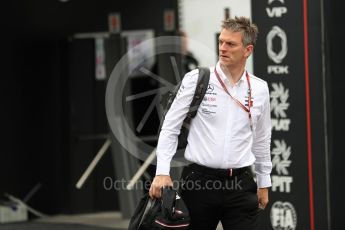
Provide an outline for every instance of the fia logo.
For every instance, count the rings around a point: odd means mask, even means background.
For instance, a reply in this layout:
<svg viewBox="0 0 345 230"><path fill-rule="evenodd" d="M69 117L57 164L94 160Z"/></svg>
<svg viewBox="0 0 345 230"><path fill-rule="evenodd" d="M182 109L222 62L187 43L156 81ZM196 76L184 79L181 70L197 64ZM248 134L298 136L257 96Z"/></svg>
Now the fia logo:
<svg viewBox="0 0 345 230"><path fill-rule="evenodd" d="M270 216L272 227L275 230L295 230L297 225L297 215L296 211L294 207L291 203L288 202L284 202L278 201L273 204L271 209Z"/></svg>

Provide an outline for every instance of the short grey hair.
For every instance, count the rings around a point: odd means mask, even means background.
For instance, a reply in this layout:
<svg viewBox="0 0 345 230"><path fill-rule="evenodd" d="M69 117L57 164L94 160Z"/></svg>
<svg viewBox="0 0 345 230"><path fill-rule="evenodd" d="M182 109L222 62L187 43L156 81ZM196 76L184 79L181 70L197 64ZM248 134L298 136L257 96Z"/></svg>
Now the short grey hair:
<svg viewBox="0 0 345 230"><path fill-rule="evenodd" d="M231 18L227 19L222 22L222 29L225 29L230 30L233 32L242 32L243 35L242 42L244 46L251 45L255 46L257 38L258 32L258 28L255 24L251 23L249 18L243 17L238 17L236 16L235 18Z"/></svg>

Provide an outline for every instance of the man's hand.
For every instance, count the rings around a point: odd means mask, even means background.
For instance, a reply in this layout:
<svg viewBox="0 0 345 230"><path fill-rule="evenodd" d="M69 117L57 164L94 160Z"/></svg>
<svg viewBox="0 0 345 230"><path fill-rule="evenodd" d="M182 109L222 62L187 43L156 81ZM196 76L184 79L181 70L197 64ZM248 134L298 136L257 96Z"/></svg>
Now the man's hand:
<svg viewBox="0 0 345 230"><path fill-rule="evenodd" d="M161 196L161 188L164 186L173 186L173 183L170 176L168 175L156 175L151 185L149 192L149 194L152 199L156 198L160 198Z"/></svg>
<svg viewBox="0 0 345 230"><path fill-rule="evenodd" d="M259 207L261 209L265 209L265 208L269 201L268 196L268 188L259 188L257 192Z"/></svg>

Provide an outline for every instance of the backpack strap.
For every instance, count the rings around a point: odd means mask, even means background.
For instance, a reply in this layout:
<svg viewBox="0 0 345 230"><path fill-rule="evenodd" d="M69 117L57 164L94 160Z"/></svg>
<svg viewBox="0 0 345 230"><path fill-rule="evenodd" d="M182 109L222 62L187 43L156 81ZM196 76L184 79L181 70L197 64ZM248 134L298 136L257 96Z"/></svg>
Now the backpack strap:
<svg viewBox="0 0 345 230"><path fill-rule="evenodd" d="M178 137L178 145L177 149L184 149L187 145L187 140L189 132L191 121L196 115L199 107L206 93L208 86L210 78L210 72L209 68L203 68L199 67L199 72L197 84L192 101L191 102L189 110L183 122L180 133ZM166 114L168 110L169 110L173 100L175 99L177 91L181 84L182 83L180 83L174 92L170 97L168 103L164 116L164 118ZM159 128L159 134L161 131L162 126L163 124L163 120ZM175 154L175 156L179 156L179 154Z"/></svg>
<svg viewBox="0 0 345 230"><path fill-rule="evenodd" d="M210 69L208 68L203 67L199 67L199 74L198 81L196 89L193 100L192 100L190 108L189 113L191 113L191 118L193 118L196 116L197 112L198 109L206 93L208 87L210 76Z"/></svg>
<svg viewBox="0 0 345 230"><path fill-rule="evenodd" d="M201 67L199 67L199 73L198 80L196 88L192 102L191 102L189 110L186 117L184 121L184 125L189 126L192 118L193 119L196 115L198 109L206 93L208 87L210 76L210 72L209 68Z"/></svg>
<svg viewBox="0 0 345 230"><path fill-rule="evenodd" d="M181 129L180 134L178 137L178 145L177 149L185 149L188 143L188 140L187 142L190 127L191 121L196 115L199 107L206 93L208 87L210 76L210 72L209 68L203 68L199 67L199 73L197 85L195 91L192 102L191 102L189 110L183 122ZM179 154L175 154L175 156L179 156Z"/></svg>

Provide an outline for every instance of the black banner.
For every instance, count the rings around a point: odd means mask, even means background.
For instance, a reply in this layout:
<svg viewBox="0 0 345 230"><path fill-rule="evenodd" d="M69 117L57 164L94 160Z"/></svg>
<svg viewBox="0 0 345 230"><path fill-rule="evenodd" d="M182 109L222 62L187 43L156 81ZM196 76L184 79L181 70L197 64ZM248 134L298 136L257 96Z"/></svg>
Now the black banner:
<svg viewBox="0 0 345 230"><path fill-rule="evenodd" d="M270 195L270 203L263 215L261 229L288 230L328 229L327 182L326 172L328 162L324 163L327 152L325 150L324 126L325 120L323 113L325 106L323 98L324 93L323 86L322 63L320 1L313 1L308 7L306 0L297 1L285 0L252 0L252 14L253 22L257 24L259 29L259 37L254 52L254 74L268 82L270 90L271 103L272 133L271 153L273 166L272 177L272 189Z"/></svg>

